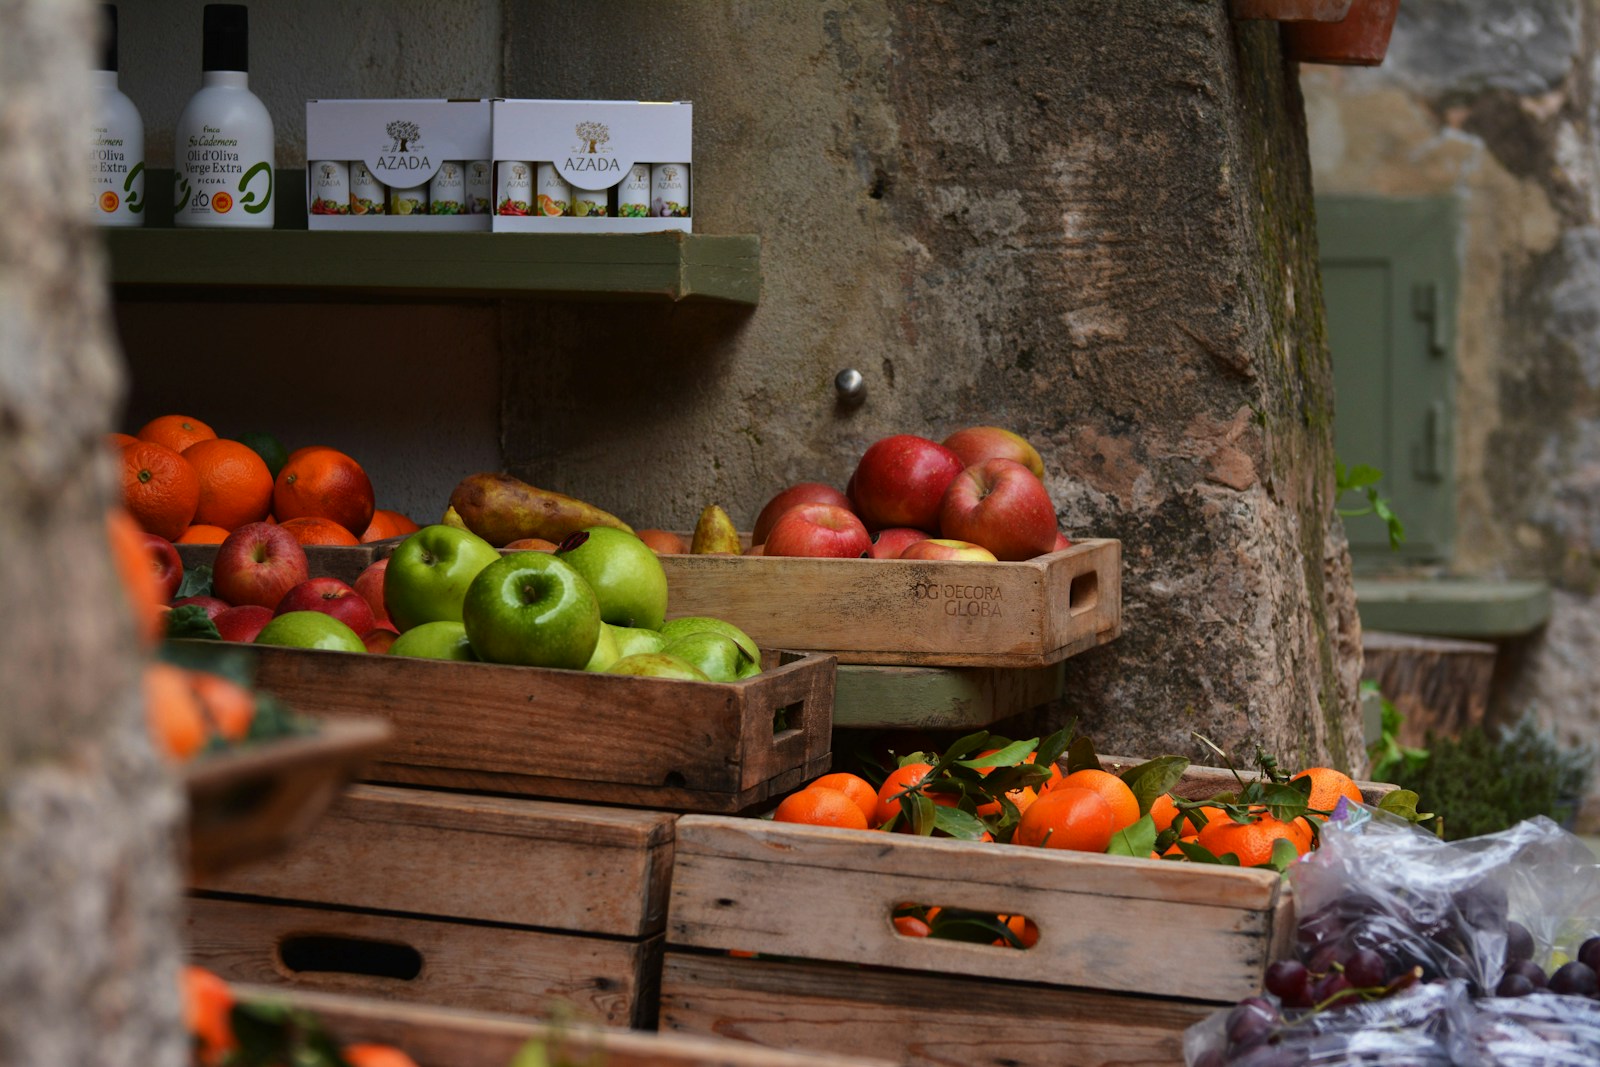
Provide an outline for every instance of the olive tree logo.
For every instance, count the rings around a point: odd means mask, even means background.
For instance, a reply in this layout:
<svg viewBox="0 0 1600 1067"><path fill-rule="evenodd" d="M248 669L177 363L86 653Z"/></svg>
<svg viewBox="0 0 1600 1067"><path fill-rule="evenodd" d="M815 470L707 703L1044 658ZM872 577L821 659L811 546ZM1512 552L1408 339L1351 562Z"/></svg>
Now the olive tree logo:
<svg viewBox="0 0 1600 1067"><path fill-rule="evenodd" d="M418 125L414 122L403 120L393 120L386 125L385 131L392 140L389 151L403 153L423 147L416 143L420 138L420 131Z"/></svg>
<svg viewBox="0 0 1600 1067"><path fill-rule="evenodd" d="M332 182L335 178L337 174L335 166L330 162L324 162L320 168L322 176L324 182Z"/></svg>
<svg viewBox="0 0 1600 1067"><path fill-rule="evenodd" d="M516 183L521 184L528 182L528 168L526 164L520 163L515 163L512 167L513 178Z"/></svg>
<svg viewBox="0 0 1600 1067"><path fill-rule="evenodd" d="M603 146L610 140L610 131L606 124L593 121L584 121L575 125L575 132L581 142L577 152L584 154L595 154L611 150Z"/></svg>

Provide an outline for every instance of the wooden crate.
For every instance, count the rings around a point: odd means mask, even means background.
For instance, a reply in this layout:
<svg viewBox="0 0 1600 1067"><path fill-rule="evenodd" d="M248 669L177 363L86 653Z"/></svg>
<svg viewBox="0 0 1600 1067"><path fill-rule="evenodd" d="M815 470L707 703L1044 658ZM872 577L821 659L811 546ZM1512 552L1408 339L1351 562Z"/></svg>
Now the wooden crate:
<svg viewBox="0 0 1600 1067"><path fill-rule="evenodd" d="M670 555L661 557L669 582L668 618L709 614L739 625L762 647L825 651L837 655L840 663L948 667L1035 668L1048 666L1111 640L1120 633L1120 541L1096 538L1023 562L983 562L797 558L754 556Z"/></svg>
<svg viewBox="0 0 1600 1067"><path fill-rule="evenodd" d="M888 1067L887 1061L780 1052L735 1041L548 1023L485 1012L397 1005L362 997L294 992L287 1002L316 1014L342 1043L379 1042L402 1048L422 1067L506 1067L529 1041L543 1042L553 1062L613 1067ZM284 999L281 990L237 984L234 992L242 1000Z"/></svg>
<svg viewBox="0 0 1600 1067"><path fill-rule="evenodd" d="M190 640L184 646L251 657L257 685L311 715L378 715L393 724L395 740L367 773L371 780L692 811L739 812L825 772L829 766L835 661L830 655L771 653L763 674L734 683L708 683L490 664Z"/></svg>
<svg viewBox="0 0 1600 1067"><path fill-rule="evenodd" d="M780 1048L855 1051L911 1064L1182 1064L1182 1031L1220 1005L1257 991L1267 963L1288 949L1293 920L1286 884L1273 872L773 823L760 820L689 815L678 826L661 993L661 1029L735 1036ZM1028 916L1040 928L1038 943L1026 950L897 935L892 910L906 902ZM760 953L760 959L730 958L729 951Z"/></svg>
<svg viewBox="0 0 1600 1067"><path fill-rule="evenodd" d="M982 728L1061 697L1065 688L1065 663L1033 668L959 668L884 666L857 664L841 665L837 673L833 722L836 728L970 730Z"/></svg>
<svg viewBox="0 0 1600 1067"><path fill-rule="evenodd" d="M378 786L355 786L281 862L257 864L196 881L187 906L190 957L228 979L529 1015L547 1014L555 1000L568 1002L580 1017L616 1026L653 1024L675 817L666 813Z"/></svg>
<svg viewBox="0 0 1600 1067"><path fill-rule="evenodd" d="M330 576L352 584L367 566L390 553L393 547L391 541L353 546L305 546L309 574L313 576ZM198 565L214 566L218 545L211 544L175 544L186 572Z"/></svg>

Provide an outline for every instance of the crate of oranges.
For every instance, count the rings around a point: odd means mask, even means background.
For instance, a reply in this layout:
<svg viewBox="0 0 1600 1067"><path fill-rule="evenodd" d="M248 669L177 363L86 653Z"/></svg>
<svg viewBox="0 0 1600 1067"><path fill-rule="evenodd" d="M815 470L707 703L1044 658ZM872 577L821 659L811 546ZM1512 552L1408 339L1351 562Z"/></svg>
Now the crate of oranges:
<svg viewBox="0 0 1600 1067"><path fill-rule="evenodd" d="M774 1047L851 1051L916 1064L963 1062L1058 1064L1067 1048L1072 1062L1182 1063L1182 1031L1215 1008L1258 989L1265 968L1292 935L1292 902L1280 870L1316 842L1318 822L1343 803L1379 803L1387 787L1363 788L1332 769L1234 774L1164 757L1139 763L1097 756L1087 739L1062 734L1017 743L978 732L941 754L913 754L877 783L837 772L783 799L769 819L686 816L678 824L662 986L662 1029L731 1034Z"/></svg>

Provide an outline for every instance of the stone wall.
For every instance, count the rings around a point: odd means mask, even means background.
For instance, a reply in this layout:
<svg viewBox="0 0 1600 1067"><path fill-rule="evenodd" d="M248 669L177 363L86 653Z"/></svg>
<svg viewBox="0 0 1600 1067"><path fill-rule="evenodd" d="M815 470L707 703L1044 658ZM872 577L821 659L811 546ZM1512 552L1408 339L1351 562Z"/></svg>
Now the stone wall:
<svg viewBox="0 0 1600 1067"><path fill-rule="evenodd" d="M1258 740L1285 760L1364 765L1353 701L1358 657L1343 535L1331 515L1331 399L1299 91L1270 24L1231 23L1221 2L960 3L611 4L511 3L507 90L517 96L689 98L696 104L696 228L761 234L764 296L753 313L561 304L518 309L506 371L505 454L511 469L654 525L682 528L713 501L747 525L770 494L799 479L844 484L864 447L890 432L942 435L969 423L1005 424L1032 440L1045 457L1048 483L1068 531L1124 540L1124 637L1069 666L1070 711L1107 751L1205 753L1191 735L1201 731L1248 761ZM839 408L831 381L841 367L858 367L868 382L864 406Z"/></svg>
<svg viewBox="0 0 1600 1067"><path fill-rule="evenodd" d="M1600 350L1600 104L1596 91L1600 11L1585 0L1404 0L1386 63L1372 70L1305 66L1302 72L1316 189L1320 193L1454 196L1461 206L1461 283L1457 357L1457 538L1450 573L1486 577L1545 578L1556 588L1549 626L1530 639L1509 644L1492 714L1503 719L1532 709L1568 742L1600 742L1600 704L1593 678L1600 656Z"/></svg>

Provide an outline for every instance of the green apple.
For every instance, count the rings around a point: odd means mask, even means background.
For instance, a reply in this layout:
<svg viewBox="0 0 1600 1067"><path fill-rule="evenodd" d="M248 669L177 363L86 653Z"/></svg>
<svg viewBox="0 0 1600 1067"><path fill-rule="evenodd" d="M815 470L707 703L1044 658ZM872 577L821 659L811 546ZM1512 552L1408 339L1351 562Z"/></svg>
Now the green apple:
<svg viewBox="0 0 1600 1067"><path fill-rule="evenodd" d="M463 620L462 605L467 589L480 571L501 558L498 550L482 538L466 530L441 524L424 527L410 535L395 548L385 571L383 589L384 599L390 618L401 633L426 622L442 620L459 622Z"/></svg>
<svg viewBox="0 0 1600 1067"><path fill-rule="evenodd" d="M355 652L365 652L366 648L360 636L344 622L320 611L303 610L287 612L274 618L263 627L254 640L256 644Z"/></svg>
<svg viewBox="0 0 1600 1067"><path fill-rule="evenodd" d="M731 623L713 617L689 616L674 619L664 624L660 629L668 644L690 634L698 632L713 632L732 638L747 654L749 658L743 665L739 677L750 677L761 673L761 652L758 646L743 630Z"/></svg>
<svg viewBox="0 0 1600 1067"><path fill-rule="evenodd" d="M606 673L615 674L669 678L699 681L712 681L699 668L677 657L657 652L653 653L640 653L624 657L616 662Z"/></svg>
<svg viewBox="0 0 1600 1067"><path fill-rule="evenodd" d="M448 620L436 620L415 626L399 636L391 645L387 654L423 658L465 661L476 661L477 657L473 652L462 623Z"/></svg>
<svg viewBox="0 0 1600 1067"><path fill-rule="evenodd" d="M694 665L713 681L732 682L740 677L740 669L749 662L749 656L737 642L725 635L708 631L698 631L669 642L662 650L664 654L675 656Z"/></svg>
<svg viewBox="0 0 1600 1067"><path fill-rule="evenodd" d="M621 657L613 627L609 624L602 622L600 628L600 634L590 659L583 669L592 672L604 672Z"/></svg>
<svg viewBox="0 0 1600 1067"><path fill-rule="evenodd" d="M618 648L619 656L626 656L638 653L661 652L666 642L662 634L657 630L634 627L610 626Z"/></svg>
<svg viewBox="0 0 1600 1067"><path fill-rule="evenodd" d="M598 600L583 575L557 556L541 552L517 552L500 558L482 569L473 580L462 603L462 619L472 648L479 658L491 662L579 670L590 661L600 637L601 618Z"/></svg>
<svg viewBox="0 0 1600 1067"><path fill-rule="evenodd" d="M667 578L657 555L635 535L618 529L597 526L587 528L567 538L557 549L556 555L583 575L595 592L604 622L619 626L659 629L663 622L668 600Z"/></svg>

